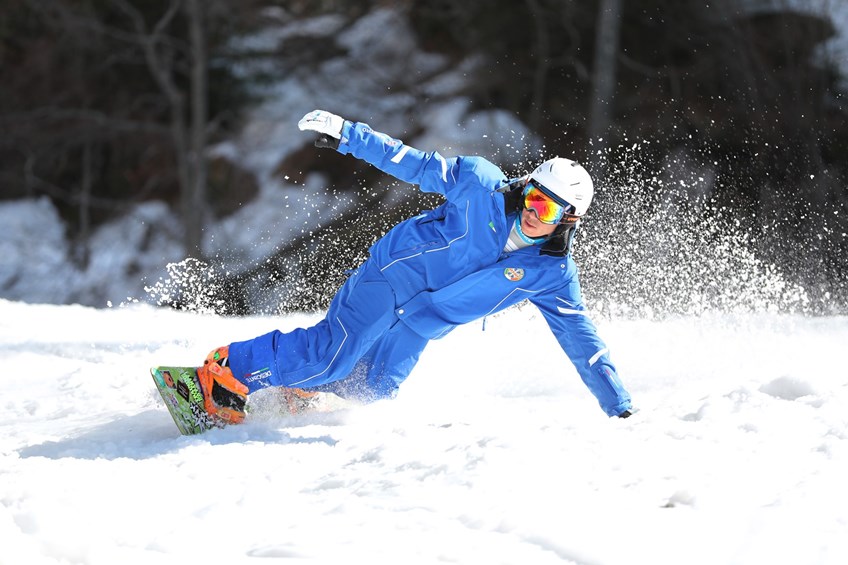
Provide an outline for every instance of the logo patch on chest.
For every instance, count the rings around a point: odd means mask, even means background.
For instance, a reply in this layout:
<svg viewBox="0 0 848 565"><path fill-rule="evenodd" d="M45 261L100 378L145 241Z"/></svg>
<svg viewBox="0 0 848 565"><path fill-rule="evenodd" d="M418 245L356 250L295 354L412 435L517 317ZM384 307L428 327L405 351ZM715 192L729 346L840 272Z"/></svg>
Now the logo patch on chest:
<svg viewBox="0 0 848 565"><path fill-rule="evenodd" d="M505 268L504 271L504 276L509 280L513 282L517 282L524 278L525 273L523 269L519 268Z"/></svg>

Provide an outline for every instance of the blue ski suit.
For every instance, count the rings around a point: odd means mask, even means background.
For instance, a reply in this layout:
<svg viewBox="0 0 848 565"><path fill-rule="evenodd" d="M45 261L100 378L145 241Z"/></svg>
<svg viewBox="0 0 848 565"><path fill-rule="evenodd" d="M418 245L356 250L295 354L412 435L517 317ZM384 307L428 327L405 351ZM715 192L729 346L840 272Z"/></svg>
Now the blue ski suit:
<svg viewBox="0 0 848 565"><path fill-rule="evenodd" d="M508 183L502 170L481 157L444 158L437 152L425 153L370 128L367 124L344 122L338 152L360 158L403 181L418 185L422 191L442 194L447 200L436 208L401 222L371 247L369 258L353 272L332 300L325 318L313 327L285 333L276 330L251 340L229 344L229 363L235 377L248 386L251 392L271 385L321 390L368 401L393 396L415 365L429 340L443 337L457 326L490 315L527 299L539 309L565 353L606 414L613 417L631 408L631 399L617 375L607 349L588 316L582 300L576 266L570 254L543 254L537 245L505 253L505 244L518 212L505 209L505 196L497 190Z"/></svg>

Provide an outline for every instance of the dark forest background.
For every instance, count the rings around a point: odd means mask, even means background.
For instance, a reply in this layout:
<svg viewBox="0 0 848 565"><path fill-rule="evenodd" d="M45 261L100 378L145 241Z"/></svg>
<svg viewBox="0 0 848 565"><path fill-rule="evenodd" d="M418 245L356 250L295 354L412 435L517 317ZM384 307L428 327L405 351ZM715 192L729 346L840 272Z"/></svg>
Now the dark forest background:
<svg viewBox="0 0 848 565"><path fill-rule="evenodd" d="M201 257L204 219L222 215L257 190L251 174L221 157L207 158L207 147L237 133L256 90L231 71L245 56L273 60L275 72L290 73L336 56L344 48L330 40L291 36L269 51L250 53L230 49L230 39L267 25L271 7L295 20L333 12L352 21L380 6L403 7L420 45L459 63L472 52L488 61L468 82L466 97L479 109L503 108L515 114L551 147L568 140L602 186L619 187L633 171L620 165L627 148L640 141L641 178L649 182L680 153L713 173L706 210L731 210L739 225L752 232L757 253L815 294L848 304L848 98L836 62L820 56L819 48L838 31L830 18L798 12L777 1L769 11L752 11L744 0L519 0L508 2L428 0L389 2L373 0L258 1L190 0L0 0L0 200L46 195L56 204L74 242L74 260L83 266L88 260L85 241L94 228L145 200L164 200L183 215L185 256ZM344 183L350 164L326 159L319 164L339 183ZM634 204L635 215L656 204L648 199ZM254 82L272 78L254 74L248 79ZM390 87L414 89L414 83Z"/></svg>

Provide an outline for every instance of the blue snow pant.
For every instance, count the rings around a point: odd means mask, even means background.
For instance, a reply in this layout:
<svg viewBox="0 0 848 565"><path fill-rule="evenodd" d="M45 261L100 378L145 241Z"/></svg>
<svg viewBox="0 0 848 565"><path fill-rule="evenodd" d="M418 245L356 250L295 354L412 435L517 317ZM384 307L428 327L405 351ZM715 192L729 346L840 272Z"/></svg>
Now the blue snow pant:
<svg viewBox="0 0 848 565"><path fill-rule="evenodd" d="M369 401L394 396L398 386L408 376L429 340L415 333L397 318L395 293L376 265L369 259L359 267L342 286L330 304L325 318L314 326L285 333L276 330L248 341L231 343L229 347L229 363L235 377L248 386L250 392L271 386L294 387L333 392L343 397Z"/></svg>

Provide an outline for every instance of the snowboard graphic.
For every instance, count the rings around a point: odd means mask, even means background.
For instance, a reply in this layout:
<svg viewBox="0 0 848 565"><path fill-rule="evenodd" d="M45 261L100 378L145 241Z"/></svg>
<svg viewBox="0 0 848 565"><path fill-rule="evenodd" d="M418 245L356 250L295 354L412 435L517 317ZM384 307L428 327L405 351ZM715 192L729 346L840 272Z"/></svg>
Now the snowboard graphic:
<svg viewBox="0 0 848 565"><path fill-rule="evenodd" d="M229 424L227 420L208 413L205 409L201 388L195 367L159 366L150 369L155 384L180 432L185 435L200 434L212 428L222 428ZM258 410L284 417L314 412L332 412L358 406L358 402L344 399L332 393L320 392L311 392L294 388L276 387L260 398Z"/></svg>
<svg viewBox="0 0 848 565"><path fill-rule="evenodd" d="M151 374L158 390L164 401L180 432L185 435L199 434L214 427L223 428L227 422L206 412L200 385L195 367L183 367L162 366L151 368Z"/></svg>

